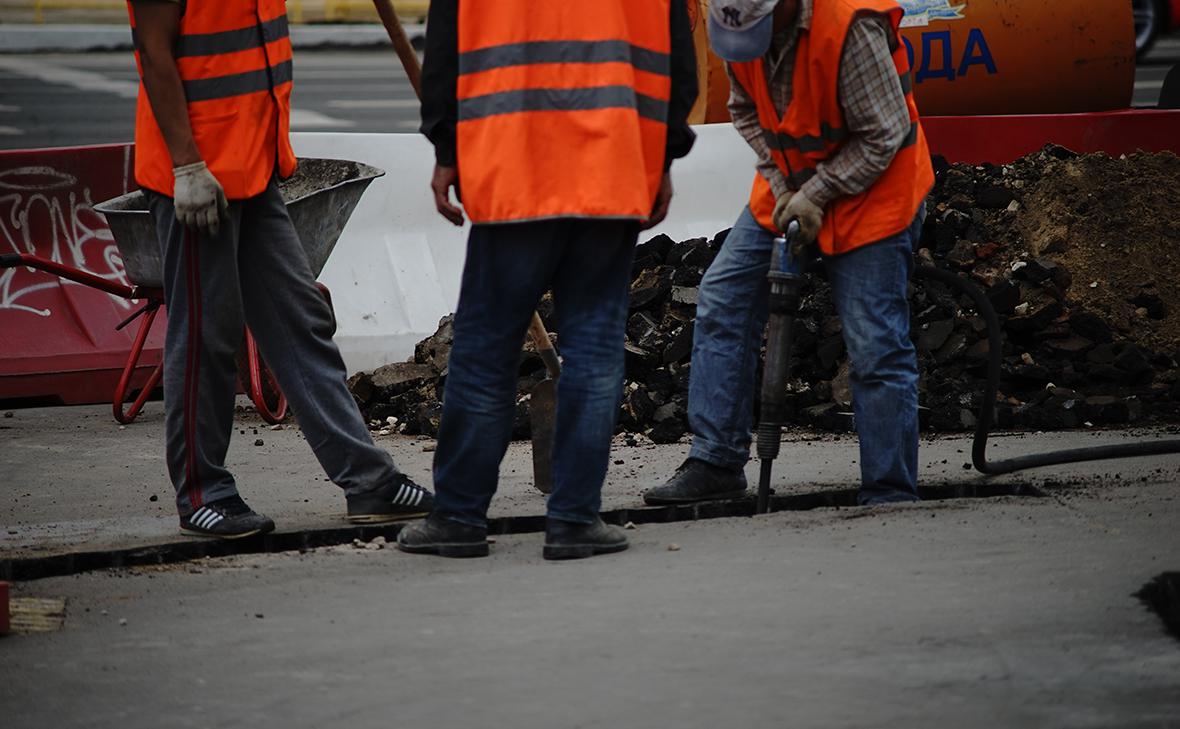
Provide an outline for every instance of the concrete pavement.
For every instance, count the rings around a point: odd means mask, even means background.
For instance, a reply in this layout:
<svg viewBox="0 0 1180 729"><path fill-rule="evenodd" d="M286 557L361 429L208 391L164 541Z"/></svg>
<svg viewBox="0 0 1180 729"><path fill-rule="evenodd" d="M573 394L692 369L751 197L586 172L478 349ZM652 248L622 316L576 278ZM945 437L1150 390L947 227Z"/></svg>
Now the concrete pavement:
<svg viewBox="0 0 1180 729"><path fill-rule="evenodd" d="M11 559L140 547L189 541L178 534L171 486L164 465L162 405L153 401L134 424L122 428L112 420L108 406L20 409L0 420L0 468L4 485L0 497L0 556ZM297 427L290 425L272 431L248 407L241 407L227 462L237 476L241 492L251 505L275 519L281 532L343 528L344 497L325 478ZM921 481L928 486L1031 486L1050 493L1099 499L1108 493L1148 486L1168 488L1180 479L1180 455L1044 468L992 479L969 469L971 439L963 436L923 439L920 455ZM775 471L775 492L785 496L852 490L859 479L857 443L853 437L790 433ZM629 447L621 437L616 442L604 492L603 510L643 508L641 492L665 479L687 454L688 441L659 447L648 442ZM544 515L544 499L532 486L531 450L527 442L513 443L503 464L500 491L492 504L491 517L516 518ZM1019 434L996 438L988 456L993 459L1042 451L1169 436L1167 432L1106 432ZM379 436L377 442L389 450L400 467L415 480L429 485L434 441L402 436ZM747 479L756 484L758 463L747 466Z"/></svg>
<svg viewBox="0 0 1180 729"><path fill-rule="evenodd" d="M66 597L68 619L63 632L0 640L0 700L6 729L33 727L388 726L489 727L951 727L1174 727L1180 714L1180 645L1131 594L1166 566L1177 567L1180 534L1174 485L1156 483L1048 498L951 501L882 509L828 510L637 528L630 552L573 563L542 563L539 535L500 537L489 559L459 561L339 547L300 553L232 557L182 565L80 575L15 585L18 596Z"/></svg>

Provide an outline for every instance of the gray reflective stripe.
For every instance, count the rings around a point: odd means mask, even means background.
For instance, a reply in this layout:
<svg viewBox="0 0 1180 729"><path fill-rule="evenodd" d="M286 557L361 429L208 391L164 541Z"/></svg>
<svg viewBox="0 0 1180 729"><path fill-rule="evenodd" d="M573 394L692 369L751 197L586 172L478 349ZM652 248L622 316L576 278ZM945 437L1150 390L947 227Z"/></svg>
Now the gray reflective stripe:
<svg viewBox="0 0 1180 729"><path fill-rule="evenodd" d="M784 151L790 149L797 149L803 152L816 152L823 151L828 143L839 143L848 137L847 131L841 128L835 128L825 123L821 127L820 136L805 135L796 137L780 132L763 129L764 139L771 148L778 151Z"/></svg>
<svg viewBox="0 0 1180 729"><path fill-rule="evenodd" d="M912 92L913 84L912 74L910 72L906 72L899 75L899 77L903 94L908 95Z"/></svg>
<svg viewBox="0 0 1180 729"><path fill-rule="evenodd" d="M632 64L637 70L670 76L670 55L633 45L621 40L589 41L570 41L538 41L499 45L461 53L459 57L459 74L470 74L505 67L549 63L603 63L622 62Z"/></svg>
<svg viewBox="0 0 1180 729"><path fill-rule="evenodd" d="M271 77L273 73L273 85L277 87L292 80L292 61L286 61L269 69L265 68L247 72L217 77L184 81L184 88L187 101L191 103L242 95L271 89Z"/></svg>
<svg viewBox="0 0 1180 729"><path fill-rule="evenodd" d="M613 108L634 108L643 117L663 122L667 118L668 102L638 93L628 86L602 86L598 87L563 89L545 88L513 90L459 100L458 118L460 122L474 120L496 115L536 111L571 111Z"/></svg>
<svg viewBox="0 0 1180 729"><path fill-rule="evenodd" d="M916 121L911 126L910 130L899 149L903 149L916 144L918 136L919 125Z"/></svg>
<svg viewBox="0 0 1180 729"><path fill-rule="evenodd" d="M792 149L797 149L802 152L819 152L825 150L825 143L835 143L844 141L849 134L841 128L833 128L825 124L821 128L821 136L805 135L801 137L795 137L782 132L776 132L763 128L762 132L764 140L772 150L783 152ZM916 142L917 128L917 123L913 123L902 147L908 146Z"/></svg>
<svg viewBox="0 0 1180 729"><path fill-rule="evenodd" d="M177 41L175 54L178 58L232 53L262 47L263 44L289 37L287 18L283 15L258 25L222 32L203 34L188 34L180 36Z"/></svg>
<svg viewBox="0 0 1180 729"><path fill-rule="evenodd" d="M815 167L807 167L793 172L792 174L786 176L788 183L792 188L797 190L817 174ZM905 149L916 144L918 136L919 124L915 122L911 124L910 130L898 150Z"/></svg>

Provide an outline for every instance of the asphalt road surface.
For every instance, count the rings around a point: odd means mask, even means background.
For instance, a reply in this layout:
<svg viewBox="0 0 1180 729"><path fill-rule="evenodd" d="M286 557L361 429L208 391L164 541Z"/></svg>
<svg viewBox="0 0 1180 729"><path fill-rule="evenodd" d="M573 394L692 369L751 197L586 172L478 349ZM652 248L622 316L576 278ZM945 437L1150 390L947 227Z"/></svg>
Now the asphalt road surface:
<svg viewBox="0 0 1180 729"><path fill-rule="evenodd" d="M628 552L575 563L542 563L540 534L499 537L486 560L447 560L344 545L300 554L252 555L18 583L17 596L66 599L66 625L62 632L4 638L0 647L0 701L5 729L96 727L412 727L548 729L696 729L768 727L1019 729L1175 727L1180 711L1180 646L1133 593L1174 562L1180 543L1171 486L1128 485L1097 488L1091 496L930 503L882 509L847 509L638 527Z"/></svg>
<svg viewBox="0 0 1180 729"><path fill-rule="evenodd" d="M128 52L73 54L0 55L0 150L90 144L130 141L133 137L136 76L132 55ZM296 53L292 127L297 131L373 132L412 132L418 128L418 102L394 53L389 49L334 51L303 51ZM1180 35L1161 40L1136 73L1134 105L1155 106L1166 71L1180 60Z"/></svg>

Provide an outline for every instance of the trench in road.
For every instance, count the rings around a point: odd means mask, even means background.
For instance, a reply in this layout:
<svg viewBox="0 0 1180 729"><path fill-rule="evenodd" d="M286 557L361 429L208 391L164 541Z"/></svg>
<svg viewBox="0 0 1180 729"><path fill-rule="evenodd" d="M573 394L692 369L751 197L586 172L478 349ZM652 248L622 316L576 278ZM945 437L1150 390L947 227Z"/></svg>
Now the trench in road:
<svg viewBox="0 0 1180 729"><path fill-rule="evenodd" d="M0 560L0 580L23 581L77 574L96 570L176 563L204 558L244 554L299 551L350 543L358 539L366 542L381 536L392 542L406 521L386 525L337 527L275 533L237 540L185 539L151 546ZM709 502L686 505L621 509L602 513L604 521L617 525L662 524L710 519L754 516L755 504L753 497L738 500ZM1027 481L935 484L918 487L923 501L1009 497L1039 498L1046 495ZM857 506L855 488L771 496L770 512L808 511L821 508L849 508ZM489 520L489 535L541 533L545 531L545 517L541 515L500 517Z"/></svg>

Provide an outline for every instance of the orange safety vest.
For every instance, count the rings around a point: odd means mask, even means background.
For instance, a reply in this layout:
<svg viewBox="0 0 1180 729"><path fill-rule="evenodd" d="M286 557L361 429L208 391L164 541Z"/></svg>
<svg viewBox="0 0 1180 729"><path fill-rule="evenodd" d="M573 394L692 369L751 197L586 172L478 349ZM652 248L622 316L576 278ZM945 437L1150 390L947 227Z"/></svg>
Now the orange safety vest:
<svg viewBox="0 0 1180 729"><path fill-rule="evenodd" d="M517 0L460 0L457 150L460 187L465 210L474 223L512 222L569 217L588 218L644 219L650 215L664 170L668 106L671 93L670 64L670 0L595 0L588 2Z"/></svg>
<svg viewBox="0 0 1180 729"><path fill-rule="evenodd" d="M190 0L185 4L174 54L184 87L192 130L198 150L229 199L246 199L264 191L277 167L280 176L289 177L298 165L289 141L289 102L292 86L292 53L284 0ZM171 196L174 183L171 157L154 116L141 80L137 104L135 174L140 186ZM127 2L134 33L135 19L131 2ZM137 50L136 59L142 80L142 67Z"/></svg>
<svg viewBox="0 0 1180 729"><path fill-rule="evenodd" d="M801 33L797 41L791 103L780 120L773 102L762 59L731 65L735 76L755 101L763 132L774 160L794 191L815 175L817 166L836 156L849 135L838 99L838 75L845 40L853 22L868 13L878 13L889 21L893 30L893 60L901 80L911 120L911 131L888 168L869 189L855 196L840 197L827 205L817 244L826 255L837 255L896 235L911 224L934 181L929 152L912 92L912 81L907 53L897 34L904 11L892 0L815 0L811 28ZM756 174L750 198L751 211L764 228L775 232L772 216L776 200L769 184L761 174Z"/></svg>

